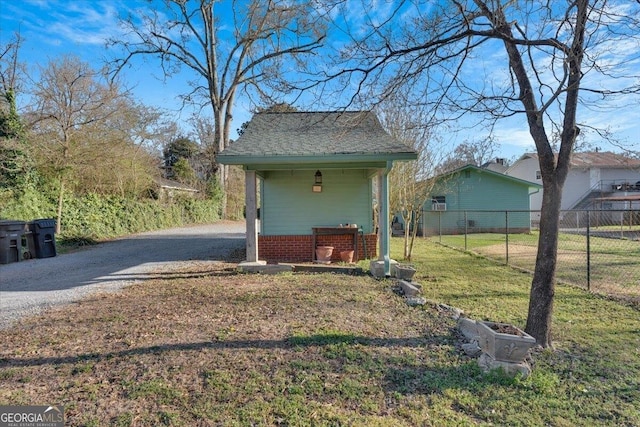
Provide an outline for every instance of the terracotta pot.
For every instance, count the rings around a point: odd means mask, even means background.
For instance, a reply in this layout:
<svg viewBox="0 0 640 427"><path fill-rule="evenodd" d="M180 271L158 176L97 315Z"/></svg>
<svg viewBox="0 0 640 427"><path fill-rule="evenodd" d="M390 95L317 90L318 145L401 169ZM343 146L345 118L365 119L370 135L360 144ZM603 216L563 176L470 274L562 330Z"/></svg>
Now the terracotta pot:
<svg viewBox="0 0 640 427"><path fill-rule="evenodd" d="M348 250L346 251L342 251L340 252L341 260L346 263L352 263L353 261L354 251L352 250Z"/></svg>
<svg viewBox="0 0 640 427"><path fill-rule="evenodd" d="M318 246L316 249L316 261L320 263L330 263L331 259L331 257L334 247L330 246Z"/></svg>

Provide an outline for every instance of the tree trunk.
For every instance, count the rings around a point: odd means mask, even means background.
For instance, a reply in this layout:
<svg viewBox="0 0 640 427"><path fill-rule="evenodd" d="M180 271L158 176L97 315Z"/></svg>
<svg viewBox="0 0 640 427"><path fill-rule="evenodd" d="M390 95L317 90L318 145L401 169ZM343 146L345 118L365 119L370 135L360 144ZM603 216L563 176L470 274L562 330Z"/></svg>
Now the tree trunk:
<svg viewBox="0 0 640 427"><path fill-rule="evenodd" d="M60 181L60 185L58 197L57 215L55 232L56 234L60 234L61 230L61 225L63 206L64 191L65 189L64 180L61 176Z"/></svg>
<svg viewBox="0 0 640 427"><path fill-rule="evenodd" d="M403 211L402 216L404 223L403 232L404 230L403 237L403 259L409 262L411 258L411 254L409 250L409 246L411 233L411 230L413 218L412 214L410 210L406 210L406 215Z"/></svg>
<svg viewBox="0 0 640 427"><path fill-rule="evenodd" d="M544 347L551 347L551 330L553 305L555 290L555 276L557 261L557 255L560 209L562 192L562 185L552 181L549 185L545 185L544 189L540 225L540 231L536 263L530 292L528 316L525 331L536 339L538 344Z"/></svg>
<svg viewBox="0 0 640 427"><path fill-rule="evenodd" d="M218 153L224 150L226 143L224 137L224 127L223 122L224 113L222 109L217 108L213 108L215 128L214 131L214 144ZM227 217L227 196L228 184L227 180L228 170L228 166L218 163L217 176L218 184L222 190L221 209L221 216L223 219Z"/></svg>
<svg viewBox="0 0 640 427"><path fill-rule="evenodd" d="M553 308L553 299L555 292L555 278L561 201L564 184L569 170L571 153L580 130L576 125L576 117L581 77L581 65L584 53L584 40L589 4L588 0L578 0L576 4L576 15L575 32L571 50L567 55L568 73L566 95L560 148L556 162L549 146L538 132L529 115L531 133L536 143L543 181L543 196L537 257L530 295L529 311L525 331L531 335L544 347L551 347L551 320Z"/></svg>
<svg viewBox="0 0 640 427"><path fill-rule="evenodd" d="M414 224L414 228L410 239L408 251L408 259L411 260L412 254L413 249L417 234L418 234L420 221L421 221L421 216L423 215L416 213L418 212L414 211L414 221L413 219Z"/></svg>

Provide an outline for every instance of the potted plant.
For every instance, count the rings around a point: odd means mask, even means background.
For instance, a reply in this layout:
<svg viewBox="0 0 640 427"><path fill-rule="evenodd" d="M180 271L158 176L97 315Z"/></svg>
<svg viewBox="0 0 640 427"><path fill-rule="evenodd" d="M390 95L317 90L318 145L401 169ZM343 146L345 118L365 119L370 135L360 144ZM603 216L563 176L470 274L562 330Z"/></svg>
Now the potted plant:
<svg viewBox="0 0 640 427"><path fill-rule="evenodd" d="M316 262L325 264L329 264L331 262L331 258L333 251L334 247L332 246L317 246L316 251Z"/></svg>
<svg viewBox="0 0 640 427"><path fill-rule="evenodd" d="M342 251L340 252L341 260L346 263L352 263L353 261L354 251L352 250L348 250L346 251Z"/></svg>
<svg viewBox="0 0 640 427"><path fill-rule="evenodd" d="M476 321L479 338L479 345L483 352L487 354L494 360L515 363L520 363L524 361L527 356L529 351L536 343L535 338L513 325L488 321Z"/></svg>
<svg viewBox="0 0 640 427"><path fill-rule="evenodd" d="M412 266L407 264L399 264L395 266L395 272L396 278L403 280L410 281L411 281L413 277L417 270Z"/></svg>

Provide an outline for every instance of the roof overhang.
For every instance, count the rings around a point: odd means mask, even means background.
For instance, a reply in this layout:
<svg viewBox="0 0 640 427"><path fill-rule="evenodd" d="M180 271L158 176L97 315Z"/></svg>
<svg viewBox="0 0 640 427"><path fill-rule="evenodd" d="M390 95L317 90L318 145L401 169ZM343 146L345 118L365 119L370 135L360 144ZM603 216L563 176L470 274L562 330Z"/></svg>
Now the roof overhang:
<svg viewBox="0 0 640 427"><path fill-rule="evenodd" d="M417 159L417 153L408 152L406 153L362 154L334 154L307 156L242 156L238 155L228 156L222 154L217 157L218 163L229 165L241 165L248 170L270 170L293 169L309 169L321 167L342 169L351 168L386 168L388 161L409 161Z"/></svg>

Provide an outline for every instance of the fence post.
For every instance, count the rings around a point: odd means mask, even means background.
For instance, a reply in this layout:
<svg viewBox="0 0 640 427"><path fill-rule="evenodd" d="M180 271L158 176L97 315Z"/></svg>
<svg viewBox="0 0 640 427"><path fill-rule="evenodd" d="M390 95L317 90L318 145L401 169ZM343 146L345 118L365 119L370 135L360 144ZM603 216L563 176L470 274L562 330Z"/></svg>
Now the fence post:
<svg viewBox="0 0 640 427"><path fill-rule="evenodd" d="M438 227L439 239L439 243L442 243L442 228L441 223L442 211L438 211Z"/></svg>
<svg viewBox="0 0 640 427"><path fill-rule="evenodd" d="M587 246L586 250L587 254L587 290L590 291L590 279L591 275L590 266L590 231L590 210L586 210L587 215L586 236L586 246Z"/></svg>
<svg viewBox="0 0 640 427"><path fill-rule="evenodd" d="M509 226L508 215L508 211L505 211L505 232L506 252L506 263L508 266L509 262Z"/></svg>
<svg viewBox="0 0 640 427"><path fill-rule="evenodd" d="M465 239L464 237L465 247L465 251L467 251L468 250L467 245L468 228L467 225L467 212L465 209L464 214L464 231Z"/></svg>

